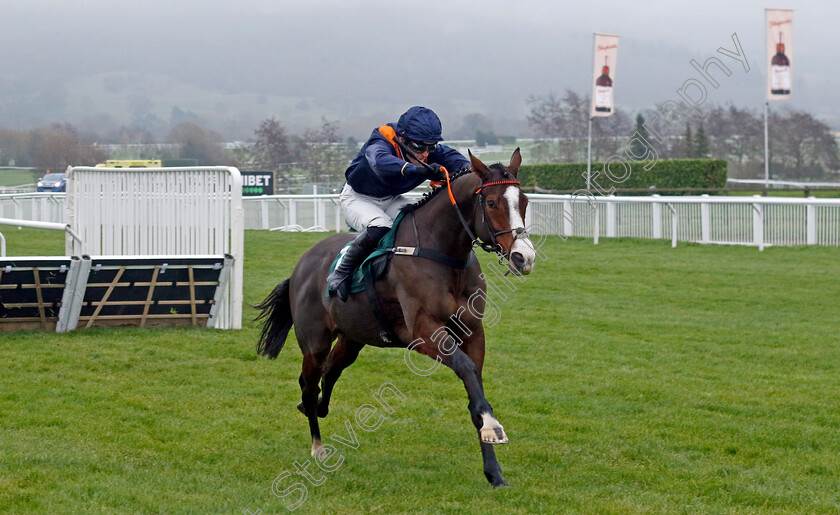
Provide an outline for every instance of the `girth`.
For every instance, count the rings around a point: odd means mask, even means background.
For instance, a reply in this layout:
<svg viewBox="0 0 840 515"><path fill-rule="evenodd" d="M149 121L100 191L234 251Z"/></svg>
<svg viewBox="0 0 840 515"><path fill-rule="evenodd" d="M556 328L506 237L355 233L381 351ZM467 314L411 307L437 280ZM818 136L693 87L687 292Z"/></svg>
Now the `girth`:
<svg viewBox="0 0 840 515"><path fill-rule="evenodd" d="M424 258L454 269L464 270L474 261L478 259L472 250L467 260L459 260L429 248L425 248L420 246L415 213L411 212L416 246L395 246L388 250L395 255L400 255ZM366 273L364 277L366 292L372 311L382 327L381 338L389 343L401 342L390 321L385 314L375 290L373 277Z"/></svg>

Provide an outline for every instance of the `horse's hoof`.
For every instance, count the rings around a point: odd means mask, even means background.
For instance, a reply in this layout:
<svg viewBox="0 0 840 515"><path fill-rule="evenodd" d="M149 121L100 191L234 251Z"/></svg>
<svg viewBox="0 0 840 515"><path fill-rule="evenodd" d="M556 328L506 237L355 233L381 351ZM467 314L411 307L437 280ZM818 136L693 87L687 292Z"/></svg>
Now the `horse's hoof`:
<svg viewBox="0 0 840 515"><path fill-rule="evenodd" d="M485 476L494 488L505 486L510 486L501 475L501 473L485 472Z"/></svg>
<svg viewBox="0 0 840 515"><path fill-rule="evenodd" d="M505 444L509 442L509 440L502 426L497 424L493 425L489 425L485 424L480 430L480 438L482 443L493 444Z"/></svg>
<svg viewBox="0 0 840 515"><path fill-rule="evenodd" d="M317 416L320 418L324 418L328 415L329 409L328 405L323 405L319 399L317 410ZM297 409L303 414L306 415L306 414L303 402L301 402L297 405Z"/></svg>
<svg viewBox="0 0 840 515"><path fill-rule="evenodd" d="M326 454L326 452L320 440L313 440L311 448L311 456L314 457Z"/></svg>
<svg viewBox="0 0 840 515"><path fill-rule="evenodd" d="M328 415L329 411L329 406L324 404L323 404L319 401L317 409L317 416L320 418L324 418Z"/></svg>

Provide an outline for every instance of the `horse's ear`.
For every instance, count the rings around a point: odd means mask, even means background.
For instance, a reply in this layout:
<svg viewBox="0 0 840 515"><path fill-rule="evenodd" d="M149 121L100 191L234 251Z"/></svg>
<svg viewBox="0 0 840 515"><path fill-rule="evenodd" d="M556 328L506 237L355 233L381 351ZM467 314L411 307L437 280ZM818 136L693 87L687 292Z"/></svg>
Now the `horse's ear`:
<svg viewBox="0 0 840 515"><path fill-rule="evenodd" d="M473 155L468 148L468 153L471 163L473 172L479 175L483 183L488 180L489 180L492 174L490 170L483 162Z"/></svg>
<svg viewBox="0 0 840 515"><path fill-rule="evenodd" d="M515 177L517 176L520 165L522 160L519 147L517 147L513 153L508 168Z"/></svg>

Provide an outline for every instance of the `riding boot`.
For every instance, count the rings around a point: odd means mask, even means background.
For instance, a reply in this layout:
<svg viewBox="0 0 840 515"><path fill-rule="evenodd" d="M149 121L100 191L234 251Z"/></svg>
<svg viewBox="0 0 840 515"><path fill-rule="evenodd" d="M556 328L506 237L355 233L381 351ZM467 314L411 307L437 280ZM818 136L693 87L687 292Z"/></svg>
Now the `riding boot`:
<svg viewBox="0 0 840 515"><path fill-rule="evenodd" d="M387 233L390 228L386 227L377 227L373 226L368 228L357 237L346 251L343 257L332 273L327 278L328 291L336 293L342 302L346 302L349 295L350 286L352 281L347 281L353 274L357 267L369 256L376 246L379 240Z"/></svg>

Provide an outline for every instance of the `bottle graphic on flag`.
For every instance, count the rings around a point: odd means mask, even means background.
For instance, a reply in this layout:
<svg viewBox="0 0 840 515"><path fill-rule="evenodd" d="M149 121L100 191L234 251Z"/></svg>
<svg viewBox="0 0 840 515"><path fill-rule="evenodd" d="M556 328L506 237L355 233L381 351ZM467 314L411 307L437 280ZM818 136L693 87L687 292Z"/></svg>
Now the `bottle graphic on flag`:
<svg viewBox="0 0 840 515"><path fill-rule="evenodd" d="M787 100L792 97L793 83L793 73L794 47L792 26L793 22L793 11L789 9L765 9L765 35L766 61L769 65L766 71L766 100Z"/></svg>
<svg viewBox="0 0 840 515"><path fill-rule="evenodd" d="M602 74L596 79L595 86L595 111L609 113L612 109L613 82L609 76L610 70L607 56L605 56L605 62L602 68Z"/></svg>
<svg viewBox="0 0 840 515"><path fill-rule="evenodd" d="M615 111L615 84L619 36L607 34L595 33L593 40L593 53L590 101L590 117L607 117L613 115Z"/></svg>
<svg viewBox="0 0 840 515"><path fill-rule="evenodd" d="M790 95L791 85L790 60L785 54L785 47L782 32L779 32L779 41L776 45L776 53L771 60L771 93L775 95Z"/></svg>

